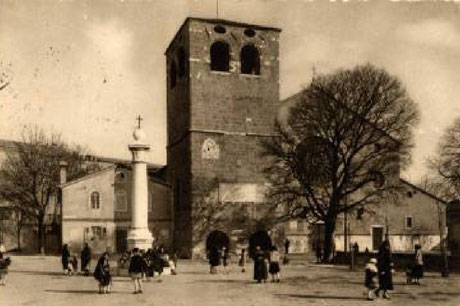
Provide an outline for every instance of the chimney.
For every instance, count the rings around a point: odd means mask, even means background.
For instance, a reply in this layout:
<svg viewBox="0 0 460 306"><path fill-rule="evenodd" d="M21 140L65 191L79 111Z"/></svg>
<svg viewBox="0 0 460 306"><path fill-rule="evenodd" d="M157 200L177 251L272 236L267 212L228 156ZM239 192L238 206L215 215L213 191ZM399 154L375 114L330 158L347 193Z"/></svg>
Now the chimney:
<svg viewBox="0 0 460 306"><path fill-rule="evenodd" d="M64 161L62 161L59 163L60 171L60 184L65 184L67 181L67 169L68 163Z"/></svg>

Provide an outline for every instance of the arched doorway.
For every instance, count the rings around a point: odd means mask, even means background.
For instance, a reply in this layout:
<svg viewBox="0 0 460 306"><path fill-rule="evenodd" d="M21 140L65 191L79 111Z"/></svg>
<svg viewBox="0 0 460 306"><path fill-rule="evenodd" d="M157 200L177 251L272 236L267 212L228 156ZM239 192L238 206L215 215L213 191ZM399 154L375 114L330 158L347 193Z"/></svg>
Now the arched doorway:
<svg viewBox="0 0 460 306"><path fill-rule="evenodd" d="M207 238L206 243L206 251L208 252L214 248L218 249L219 250L223 248L224 246L228 251L230 244L230 240L227 234L221 231L217 230L215 230L210 233Z"/></svg>
<svg viewBox="0 0 460 306"><path fill-rule="evenodd" d="M256 247L260 246L261 249L265 251L269 251L271 248L273 244L271 239L267 231L261 230L252 234L249 239L249 253L252 258Z"/></svg>

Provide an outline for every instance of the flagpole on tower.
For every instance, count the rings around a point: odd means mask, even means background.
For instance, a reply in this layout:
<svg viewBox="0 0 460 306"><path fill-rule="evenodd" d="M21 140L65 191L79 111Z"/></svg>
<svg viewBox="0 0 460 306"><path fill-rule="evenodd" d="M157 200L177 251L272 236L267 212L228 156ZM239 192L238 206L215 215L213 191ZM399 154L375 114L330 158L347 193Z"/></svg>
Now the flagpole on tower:
<svg viewBox="0 0 460 306"><path fill-rule="evenodd" d="M216 0L216 18L219 19L219 0Z"/></svg>

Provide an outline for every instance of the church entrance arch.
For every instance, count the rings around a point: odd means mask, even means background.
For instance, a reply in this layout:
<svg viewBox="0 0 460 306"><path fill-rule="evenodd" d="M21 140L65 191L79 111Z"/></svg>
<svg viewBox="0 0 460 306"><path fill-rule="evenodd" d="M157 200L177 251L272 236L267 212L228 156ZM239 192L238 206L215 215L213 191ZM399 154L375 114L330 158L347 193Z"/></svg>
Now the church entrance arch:
<svg viewBox="0 0 460 306"><path fill-rule="evenodd" d="M221 250L224 246L228 251L230 244L230 240L227 234L222 231L218 230L213 230L208 236L206 242L206 250L208 253L213 249Z"/></svg>
<svg viewBox="0 0 460 306"><path fill-rule="evenodd" d="M249 239L249 252L251 257L253 257L253 255L257 246L258 246L264 251L270 251L271 247L273 246L271 238L267 231L261 230L259 230L252 234Z"/></svg>

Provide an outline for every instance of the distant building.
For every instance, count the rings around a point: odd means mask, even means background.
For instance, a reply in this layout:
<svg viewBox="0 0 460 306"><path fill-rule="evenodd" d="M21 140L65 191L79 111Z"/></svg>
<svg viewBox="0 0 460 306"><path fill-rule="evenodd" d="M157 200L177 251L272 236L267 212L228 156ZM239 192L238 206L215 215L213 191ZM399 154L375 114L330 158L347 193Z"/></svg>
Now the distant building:
<svg viewBox="0 0 460 306"><path fill-rule="evenodd" d="M70 251L80 251L84 243L88 243L94 252L99 253L109 250L120 253L126 250L127 232L131 222L131 169L126 165L118 165L114 164L75 180L62 184L62 244L69 244ZM172 233L173 227L172 218L171 195L169 185L149 174L148 183L149 196L148 211L149 228L153 234L156 246L162 244L169 249L172 245ZM154 171L159 169L150 169Z"/></svg>
<svg viewBox="0 0 460 306"><path fill-rule="evenodd" d="M448 247L452 254L460 255L460 201L451 201L447 206L447 217L448 235L447 240L448 238Z"/></svg>
<svg viewBox="0 0 460 306"><path fill-rule="evenodd" d="M423 251L440 251L440 230L446 231L446 207L447 203L443 200L414 185L403 179L399 179L403 190L398 195L380 203L375 206L367 206L365 211L359 209L348 213L348 238L349 246L357 243L361 252L367 248L370 251L377 251L383 240L388 238L393 252L413 252L416 244L421 245ZM334 241L338 252L344 250L344 228L343 215L337 222Z"/></svg>

